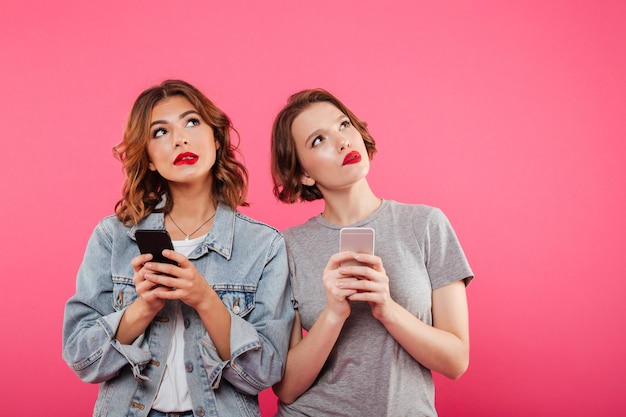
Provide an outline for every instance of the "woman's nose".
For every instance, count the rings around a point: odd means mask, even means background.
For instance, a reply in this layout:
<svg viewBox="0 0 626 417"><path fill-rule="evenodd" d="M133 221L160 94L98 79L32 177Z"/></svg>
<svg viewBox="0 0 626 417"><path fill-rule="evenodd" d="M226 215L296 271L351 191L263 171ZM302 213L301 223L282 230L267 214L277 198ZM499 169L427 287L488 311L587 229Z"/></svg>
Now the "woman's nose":
<svg viewBox="0 0 626 417"><path fill-rule="evenodd" d="M340 152L346 149L351 147L350 142L348 139L342 136L341 136L339 140L339 146L338 148Z"/></svg>
<svg viewBox="0 0 626 417"><path fill-rule="evenodd" d="M179 129L174 130L174 146L178 147L179 146L185 145L189 143L188 139L184 132Z"/></svg>

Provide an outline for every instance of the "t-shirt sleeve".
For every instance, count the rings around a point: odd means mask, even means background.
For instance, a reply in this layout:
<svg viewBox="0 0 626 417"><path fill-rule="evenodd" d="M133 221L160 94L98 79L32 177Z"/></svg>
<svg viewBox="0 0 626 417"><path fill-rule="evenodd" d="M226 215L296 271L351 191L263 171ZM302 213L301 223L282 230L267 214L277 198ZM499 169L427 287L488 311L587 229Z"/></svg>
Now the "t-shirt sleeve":
<svg viewBox="0 0 626 417"><path fill-rule="evenodd" d="M427 270L430 278L433 290L444 286L459 280L465 280L466 287L473 278L473 274L468 262L457 237L448 219L440 209L434 208L428 221L424 236L424 253Z"/></svg>

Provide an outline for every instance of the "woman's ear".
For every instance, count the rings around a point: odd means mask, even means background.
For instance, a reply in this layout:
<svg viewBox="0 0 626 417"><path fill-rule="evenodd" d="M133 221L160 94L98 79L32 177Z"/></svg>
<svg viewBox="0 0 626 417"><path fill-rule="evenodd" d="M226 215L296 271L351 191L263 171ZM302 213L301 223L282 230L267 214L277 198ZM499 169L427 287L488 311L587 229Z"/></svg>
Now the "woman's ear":
<svg viewBox="0 0 626 417"><path fill-rule="evenodd" d="M301 183L306 186L311 186L315 185L315 180L309 176L305 173L301 175Z"/></svg>

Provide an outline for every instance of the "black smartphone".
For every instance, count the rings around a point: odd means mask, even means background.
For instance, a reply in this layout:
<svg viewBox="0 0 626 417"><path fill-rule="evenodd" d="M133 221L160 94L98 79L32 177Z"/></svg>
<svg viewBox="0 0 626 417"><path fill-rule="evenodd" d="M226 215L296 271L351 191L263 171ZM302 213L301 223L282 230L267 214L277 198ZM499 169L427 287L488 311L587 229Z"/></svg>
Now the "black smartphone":
<svg viewBox="0 0 626 417"><path fill-rule="evenodd" d="M374 254L374 242L375 234L373 228L355 227L345 227L340 230L340 251L351 251L361 253ZM348 261L342 263L343 266L354 265L366 265L354 260Z"/></svg>
<svg viewBox="0 0 626 417"><path fill-rule="evenodd" d="M136 240L140 251L143 254L149 253L153 255L153 262L167 263L177 265L175 261L165 258L162 254L162 250L167 249L174 250L172 242L168 232L165 230L156 230L138 229L135 233Z"/></svg>

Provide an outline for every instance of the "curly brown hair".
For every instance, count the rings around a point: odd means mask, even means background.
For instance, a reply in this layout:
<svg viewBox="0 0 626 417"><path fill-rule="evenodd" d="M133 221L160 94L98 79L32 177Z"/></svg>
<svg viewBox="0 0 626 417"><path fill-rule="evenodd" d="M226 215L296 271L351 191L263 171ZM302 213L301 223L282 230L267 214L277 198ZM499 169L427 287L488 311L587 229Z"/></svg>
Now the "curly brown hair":
<svg viewBox="0 0 626 417"><path fill-rule="evenodd" d="M205 123L212 127L215 138L219 143L215 164L212 169L213 181L212 195L234 209L239 206L247 206L248 172L244 165L236 157L239 153L238 144L231 142L231 131L235 133L239 141L239 135L228 116L201 92L189 83L179 80L166 80L160 84L147 89L139 95L132 108L127 121L122 142L113 148L113 155L122 163L125 176L121 199L115 204L115 212L119 220L126 225L136 224L154 211L165 195L165 206L157 210L168 213L174 204L169 194L168 182L158 172L150 170L147 148L150 137L150 126L152 110L159 101L172 96L181 96L188 100L197 111Z"/></svg>
<svg viewBox="0 0 626 417"><path fill-rule="evenodd" d="M292 124L296 117L314 103L323 102L329 102L335 106L348 117L353 125L359 132L363 138L369 159L372 160L377 151L374 139L367 129L367 123L359 118L337 98L326 90L318 88L300 91L290 96L285 106L278 114L274 121L271 140L271 169L274 186L273 193L278 200L291 204L297 201L312 201L324 198L316 185L309 186L302 184L301 179L304 171L297 155L296 147L292 132Z"/></svg>

